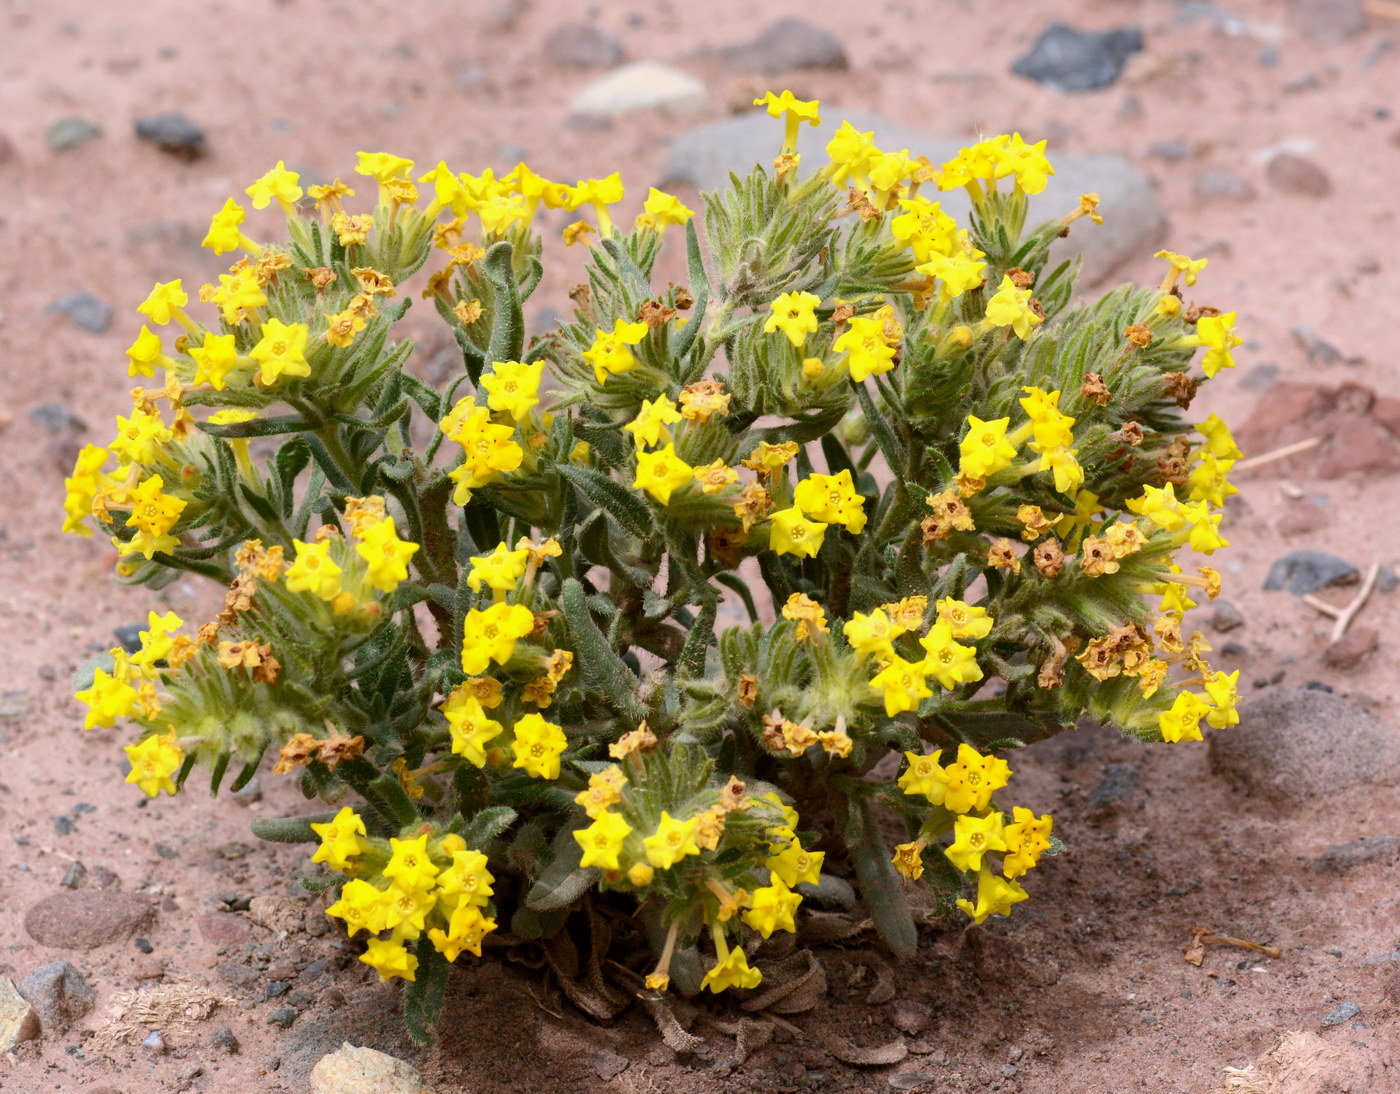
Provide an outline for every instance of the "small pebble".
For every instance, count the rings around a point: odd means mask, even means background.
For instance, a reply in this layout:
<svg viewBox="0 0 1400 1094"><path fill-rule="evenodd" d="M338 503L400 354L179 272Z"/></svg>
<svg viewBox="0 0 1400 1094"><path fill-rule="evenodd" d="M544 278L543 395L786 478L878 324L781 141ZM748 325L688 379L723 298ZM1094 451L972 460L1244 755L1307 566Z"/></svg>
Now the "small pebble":
<svg viewBox="0 0 1400 1094"><path fill-rule="evenodd" d="M278 1008L270 1013L267 1019L268 1023L284 1028L290 1028L299 1015L298 1009L288 1006Z"/></svg>
<svg viewBox="0 0 1400 1094"><path fill-rule="evenodd" d="M147 939L139 937L133 940L136 948L145 954L149 954L154 951L154 947Z"/></svg>
<svg viewBox="0 0 1400 1094"><path fill-rule="evenodd" d="M240 1043L229 1026L220 1026L213 1034L211 1040L214 1046L221 1049L229 1055L236 1054L240 1048Z"/></svg>
<svg viewBox="0 0 1400 1094"><path fill-rule="evenodd" d="M1325 1028L1339 1025L1357 1016L1361 1010L1355 1002L1343 1002L1336 1007L1321 1019L1320 1025Z"/></svg>
<svg viewBox="0 0 1400 1094"><path fill-rule="evenodd" d="M82 887L87 875L87 868L80 862L74 861L68 866L60 882L61 886L71 889L76 889Z"/></svg>
<svg viewBox="0 0 1400 1094"><path fill-rule="evenodd" d="M135 131L138 137L154 144L169 155L188 161L200 158L204 154L206 138L203 130L181 114L174 113L139 118L135 123Z"/></svg>
<svg viewBox="0 0 1400 1094"><path fill-rule="evenodd" d="M145 1049L152 1055L163 1055L166 1051L166 1045L163 1037L160 1031L152 1031L141 1043L141 1047Z"/></svg>

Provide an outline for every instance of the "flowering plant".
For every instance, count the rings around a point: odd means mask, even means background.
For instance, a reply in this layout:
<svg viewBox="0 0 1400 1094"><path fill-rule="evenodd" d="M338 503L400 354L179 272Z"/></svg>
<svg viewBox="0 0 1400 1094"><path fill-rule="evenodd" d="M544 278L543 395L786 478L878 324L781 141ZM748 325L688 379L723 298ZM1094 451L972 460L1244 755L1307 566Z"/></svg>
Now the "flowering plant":
<svg viewBox="0 0 1400 1094"><path fill-rule="evenodd" d="M1002 754L1072 726L1086 713L1145 740L1184 741L1235 723L1235 677L1211 669L1184 613L1220 587L1215 570L1186 573L1180 551L1214 552L1236 448L1223 422L1184 419L1199 381L1188 372L1198 346L1205 377L1232 365L1234 314L1181 302L1204 264L1170 253L1162 284L1075 299L1076 261L1049 263L1053 241L1099 216L1093 193L1061 217L1028 228L1028 205L1053 172L1041 145L997 136L936 167L843 124L822 169L802 178L795 134L818 108L785 92L758 101L787 126L777 159L704 199L704 218L655 189L630 230L612 220L624 191L617 175L563 186L528 169L473 177L384 154L361 154L358 171L378 193L372 212L352 212L346 183L303 187L281 163L247 189L254 208L286 212L286 242L254 242L234 199L215 214L204 246L244 256L197 296L209 311L196 320L180 280L155 286L129 357L131 376L149 378L108 447L87 446L68 484L66 531L110 536L121 580L159 587L184 571L226 586L223 610L191 633L173 611L152 612L137 651L114 650L79 681L87 728L135 723L129 780L149 795L176 792L202 763L217 794L232 763L246 782L267 754L333 811L255 825L266 839L316 841L331 913L368 940L361 961L411 982L409 1020L417 1031L437 1013L450 961L502 941L551 938L598 902L628 906L654 957L629 961L636 991L754 988L763 976L753 937L794 930L801 899L830 874L853 876L876 929L897 955L917 946L909 883L931 885L933 909L986 920L1027 897L1021 881L1056 844L1050 816L998 803L1012 772ZM593 210L563 230L570 246L596 234L570 322L528 338L521 306L542 276L541 210ZM410 302L405 283L432 259L423 292L462 348L463 369L442 392L408 371L411 344L391 339ZM654 285L658 251L681 237L690 283ZM971 219L960 226L927 191L970 193Z"/></svg>

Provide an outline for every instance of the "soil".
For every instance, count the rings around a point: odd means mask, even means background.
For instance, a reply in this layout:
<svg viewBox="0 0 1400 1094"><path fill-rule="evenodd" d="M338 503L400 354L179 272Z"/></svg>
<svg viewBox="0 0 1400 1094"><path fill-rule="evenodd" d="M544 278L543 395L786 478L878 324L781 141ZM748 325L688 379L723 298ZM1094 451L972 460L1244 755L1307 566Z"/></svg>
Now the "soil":
<svg viewBox="0 0 1400 1094"><path fill-rule="evenodd" d="M67 683L79 662L113 644L113 628L143 619L152 594L114 586L103 545L60 536L62 483L80 443L105 440L112 415L128 409L123 352L138 327L132 310L156 279L209 277L217 262L197 247L210 213L277 158L320 178L349 171L357 150L382 148L474 171L527 158L539 172L569 179L621 170L635 204L659 170L674 121L644 113L602 128L569 120L567 100L599 72L553 66L540 53L550 31L579 18L614 33L630 58L670 62L703 80L718 118L770 81L726 66L709 50L749 39L769 21L798 15L843 36L851 67L772 79L830 110L872 110L938 135L1017 130L1050 140L1050 151L1122 153L1153 178L1172 219L1171 248L1211 260L1196 292L1241 317L1240 368L1210 384L1193 409L1241 423L1263 404L1254 454L1309 434L1309 421L1275 431L1299 396L1278 384L1359 385L1384 395L1395 380L1396 173L1400 170L1400 24L1383 12L1341 43L1297 32L1289 3L1066 0L995 10L988 4L774 0L756 24L750 3L471 1L457 5L88 3L19 0L0 6L0 498L0 745L0 974L14 979L58 957L73 961L97 991L97 1008L68 1032L24 1043L0 1063L0 1091L302 1092L310 1063L344 1039L408 1053L396 1033L395 988L379 986L294 881L302 859L295 848L253 845L248 820L304 807L293 785L263 772L257 801L184 795L147 803L121 781L121 752L112 730L85 734ZM607 1028L591 1023L537 972L497 960L458 973L437 1048L414 1058L439 1094L527 1090L675 1091L920 1090L1077 1094L1141 1091L1400 1091L1400 889L1385 857L1338 874L1310 866L1326 848L1363 837L1400 835L1400 801L1378 786L1286 808L1262 805L1212 774L1206 745L1142 746L1087 728L1013 757L1018 802L1053 812L1068 852L1041 864L1014 916L971 931L949 919L927 925L913 961L883 959L872 935L816 948L829 980L826 999L784 1023L741 1063L733 1032L742 1013L724 999L677 1008L703 1049L678 1056L639 1006ZM1255 473L1228 509L1225 594L1246 622L1216 639L1218 664L1241 669L1245 689L1321 685L1394 723L1400 597L1379 590L1358 617L1379 639L1324 663L1330 620L1289 593L1261 589L1270 562L1295 547L1329 550L1365 568L1400 564L1394 534L1400 486L1393 467L1320 457L1366 451L1342 419L1326 419L1324 447ZM1060 95L1010 74L1010 66L1052 18L1082 27L1141 26L1147 45L1112 88ZM47 948L25 931L25 911L53 893L75 860L86 866L85 886L145 894L159 910L143 934L87 950ZM162 1023L163 1054L121 1039L107 1020L129 991L174 985L204 987L223 1002ZM184 163L133 135L137 116L182 111L207 132L208 156ZM47 305L82 289L111 304L117 317L104 335L87 334ZM1198 968L1182 958L1195 926L1281 948L1282 956L1212 945ZM50 124L72 114L96 122L102 136L62 153L45 144ZM870 1067L841 1062L840 1038L859 1047L908 1046L898 1063ZM1202 194L1201 176L1225 169L1247 182L1235 200ZM199 590L179 581L155 599L198 618ZM566 310L567 264L544 285L534 307ZM47 403L92 425L44 428L30 413ZM1331 176L1326 195L1312 170L1267 165L1282 150ZM427 371L451 366L441 341L423 345ZM221 1026L242 1046L235 1055L214 1046ZM1321 1020L1345 1002L1358 1011L1332 1027ZM1129 273L1155 280L1158 266L1145 256ZM1318 594L1344 603L1355 587Z"/></svg>

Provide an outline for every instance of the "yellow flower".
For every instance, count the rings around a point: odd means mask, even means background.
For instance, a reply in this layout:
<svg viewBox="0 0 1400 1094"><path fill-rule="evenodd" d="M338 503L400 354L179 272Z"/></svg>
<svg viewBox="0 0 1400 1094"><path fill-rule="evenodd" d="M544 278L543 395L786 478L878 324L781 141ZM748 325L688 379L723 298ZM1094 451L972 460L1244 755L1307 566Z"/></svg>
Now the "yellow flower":
<svg viewBox="0 0 1400 1094"><path fill-rule="evenodd" d="M354 310L348 309L338 313L326 313L327 328L325 332L325 338L328 344L342 348L347 348L353 345L356 335L365 329L366 325L364 318Z"/></svg>
<svg viewBox="0 0 1400 1094"><path fill-rule="evenodd" d="M637 446L657 446L664 440L669 443L671 438L667 425L674 424L682 420L682 415L678 412L677 405L664 394L660 394L655 400L644 400L636 417L621 428L631 433Z"/></svg>
<svg viewBox="0 0 1400 1094"><path fill-rule="evenodd" d="M219 275L220 286L216 291L207 285L201 292L201 300L209 300L219 307L222 318L231 326L250 318L249 312L259 308L267 303L267 299L253 269L245 267L235 267L231 273Z"/></svg>
<svg viewBox="0 0 1400 1094"><path fill-rule="evenodd" d="M478 906L465 903L456 908L449 921L449 930L445 932L438 928L429 929L428 936L434 947L450 961L454 961L465 950L480 958L484 936L497 928L496 920L483 914Z"/></svg>
<svg viewBox="0 0 1400 1094"><path fill-rule="evenodd" d="M968 815L959 816L955 823L955 840L945 851L945 855L960 871L975 871L981 868L984 855L991 851L1007 851L1004 835L1004 818L1001 812L992 812L984 817L976 817Z"/></svg>
<svg viewBox="0 0 1400 1094"><path fill-rule="evenodd" d="M450 849L453 861L437 878L438 888L435 893L440 901L461 906L485 907L493 893L492 883L494 879L488 868L488 859L484 853L464 847ZM446 838L443 842L444 851L448 849Z"/></svg>
<svg viewBox="0 0 1400 1094"><path fill-rule="evenodd" d="M1007 853L1003 860L1003 873L1008 878L1015 878L1023 875L1036 865L1042 853L1049 849L1053 819L1048 813L1037 819L1032 810L1018 806L1013 809L1014 823L1006 826L1004 832Z"/></svg>
<svg viewBox="0 0 1400 1094"><path fill-rule="evenodd" d="M531 777L553 780L559 776L561 766L560 758L567 746L567 739L561 727L544 719L537 713L530 713L521 717L514 725L514 742L512 746L515 757L512 767L524 769Z"/></svg>
<svg viewBox="0 0 1400 1094"><path fill-rule="evenodd" d="M925 869L922 854L923 849L926 845L922 839L897 845L892 859L892 863L897 871L906 878L916 881L922 877Z"/></svg>
<svg viewBox="0 0 1400 1094"><path fill-rule="evenodd" d="M639 344L647 334L649 329L645 322L629 322L618 318L611 333L597 329L594 342L582 356L593 368L598 385L605 384L607 377L629 371L637 366L638 362L629 347Z"/></svg>
<svg viewBox="0 0 1400 1094"><path fill-rule="evenodd" d="M756 930L767 940L775 930L794 932L796 928L794 914L802 900L801 894L793 893L780 877L774 876L769 886L754 890L750 898L750 907L741 915L744 923Z"/></svg>
<svg viewBox="0 0 1400 1094"><path fill-rule="evenodd" d="M305 377L310 375L310 366L304 353L310 331L306 324L296 324L288 325L275 318L269 318L261 327L261 339L248 355L259 364L258 381L265 387L275 384L282 376Z"/></svg>
<svg viewBox="0 0 1400 1094"><path fill-rule="evenodd" d="M480 592L483 584L498 593L507 593L515 590L526 571L529 561L529 552L524 549L510 550L501 542L490 555L470 557L471 569L466 580L473 592Z"/></svg>
<svg viewBox="0 0 1400 1094"><path fill-rule="evenodd" d="M574 797L575 802L580 805L591 819L597 820L608 812L611 806L621 801L621 790L626 786L627 781L620 768L615 764L602 771L591 774L587 788Z"/></svg>
<svg viewBox="0 0 1400 1094"><path fill-rule="evenodd" d="M644 205L645 214L649 217L651 225L660 233L664 233L665 229L672 225L683 225L694 216L694 212L682 204L680 200L653 187L649 189L649 193Z"/></svg>
<svg viewBox="0 0 1400 1094"><path fill-rule="evenodd" d="M449 207L455 217L463 217L469 212L473 202L469 193L458 175L440 160L434 168L417 179L421 183L431 183L434 187L434 198L426 211L426 216L433 218L443 207Z"/></svg>
<svg viewBox="0 0 1400 1094"><path fill-rule="evenodd" d="M241 226L246 217L246 211L232 198L228 198L219 212L212 217L210 227L201 244L218 255L243 247L252 251L258 250L242 231Z"/></svg>
<svg viewBox="0 0 1400 1094"><path fill-rule="evenodd" d="M949 626L952 637L982 639L991 631L994 622L984 607L975 607L953 598L945 598L937 601L936 608L938 621Z"/></svg>
<svg viewBox="0 0 1400 1094"><path fill-rule="evenodd" d="M326 909L326 914L345 921L347 933L351 938L361 930L376 933L386 928L387 904L391 898L389 894L362 879L351 879L342 888L339 900Z"/></svg>
<svg viewBox="0 0 1400 1094"><path fill-rule="evenodd" d="M1045 139L1033 145L1027 145L1017 131L1008 138L1004 136L995 138L995 149L993 153L995 175L998 179L1014 173L1017 185L1026 195L1035 195L1044 191L1049 177L1055 173L1044 152L1046 145Z"/></svg>
<svg viewBox="0 0 1400 1094"><path fill-rule="evenodd" d="M686 856L700 854L700 849L695 839L697 823L694 818L683 821L677 820L663 809L657 831L644 839L643 844L648 862L657 869L668 869Z"/></svg>
<svg viewBox="0 0 1400 1094"><path fill-rule="evenodd" d="M1044 315L1032 305L1032 293L1030 289L1019 289L1008 275L1004 275L1001 284L986 306L986 323L991 326L1010 326L1018 337L1025 341L1044 320Z"/></svg>
<svg viewBox="0 0 1400 1094"><path fill-rule="evenodd" d="M1153 257L1166 260L1171 266L1167 280L1166 289L1173 285L1179 275L1187 286L1194 286L1200 273L1208 264L1208 259L1193 260L1187 256L1164 250L1155 253Z"/></svg>
<svg viewBox="0 0 1400 1094"><path fill-rule="evenodd" d="M174 643L172 633L183 625L183 620L173 611L168 611L162 616L151 610L148 614L148 630L140 631L141 649L130 658L131 663L139 668L148 676L153 674L157 663L166 659Z"/></svg>
<svg viewBox="0 0 1400 1094"><path fill-rule="evenodd" d="M360 151L358 155L358 163L356 173L376 179L379 183L384 184L395 178L407 179L413 170L415 161L387 153L372 153Z"/></svg>
<svg viewBox="0 0 1400 1094"><path fill-rule="evenodd" d="M580 864L583 868L592 866L614 871L620 869L619 854L626 838L634 829L619 814L603 811L589 826L574 831L573 836L584 851Z"/></svg>
<svg viewBox="0 0 1400 1094"><path fill-rule="evenodd" d="M969 428L967 434L960 443L960 471L973 478L984 478L997 473L1010 465L1017 455L1016 446L1005 436L1010 420L1009 416L987 422L973 415L969 415L967 420Z"/></svg>
<svg viewBox="0 0 1400 1094"><path fill-rule="evenodd" d="M65 520L61 531L85 537L91 537L91 528L84 523L92 514L92 506L96 496L101 477L101 469L109 457L107 450L97 445L88 444L83 447L76 458L73 475L65 479Z"/></svg>
<svg viewBox="0 0 1400 1094"><path fill-rule="evenodd" d="M126 352L129 359L129 376L153 377L155 368L167 369L173 364L172 360L164 354L160 337L143 324L136 339Z"/></svg>
<svg viewBox="0 0 1400 1094"><path fill-rule="evenodd" d="M1132 512L1145 517L1163 530L1174 531L1183 527L1186 521L1181 504L1175 496L1173 484L1168 483L1163 487L1144 486L1143 495L1139 498L1127 500L1127 507Z"/></svg>
<svg viewBox="0 0 1400 1094"><path fill-rule="evenodd" d="M826 146L826 151L831 163L825 172L836 187L845 187L848 183L859 185L865 182L872 164L881 153L873 140L873 131L861 133L848 121L843 121L840 127Z"/></svg>
<svg viewBox="0 0 1400 1094"><path fill-rule="evenodd" d="M1207 439L1201 450L1221 460L1236 460L1242 458L1243 454L1236 444L1226 424L1216 414L1211 414L1206 421L1196 426L1195 430Z"/></svg>
<svg viewBox="0 0 1400 1094"><path fill-rule="evenodd" d="M145 480L134 490L129 493L131 513L125 525L129 527L134 527L152 537L161 537L170 531L187 505L185 501L161 492L164 480L158 475Z"/></svg>
<svg viewBox="0 0 1400 1094"><path fill-rule="evenodd" d="M1175 743L1185 740L1204 740L1199 725L1200 720L1212 710L1212 706L1192 691L1181 691L1176 695L1172 707L1159 715L1159 728L1164 741Z"/></svg>
<svg viewBox="0 0 1400 1094"><path fill-rule="evenodd" d="M1221 369L1236 367L1230 350L1244 343L1243 339L1235 335L1233 330L1236 315L1234 311L1217 316L1202 316L1197 323L1196 344L1209 347L1200 364L1207 378L1213 378Z"/></svg>
<svg viewBox="0 0 1400 1094"><path fill-rule="evenodd" d="M464 635L462 651L462 671L474 676L484 672L491 661L503 666L510 660L518 640L530 634L534 628L534 615L529 608L518 604L496 603L484 610L473 609L468 612L464 622Z"/></svg>
<svg viewBox="0 0 1400 1094"><path fill-rule="evenodd" d="M1239 698L1237 690L1239 670L1226 675L1223 671L1215 671L1204 680L1204 690L1215 706L1206 715L1206 720L1212 728L1220 729L1236 726L1239 722L1239 717L1236 707Z"/></svg>
<svg viewBox="0 0 1400 1094"><path fill-rule="evenodd" d="M177 789L172 777L180 768L184 758L173 729L165 735L151 735L134 745L126 746L124 750L129 759L132 768L125 781L136 784L148 797L155 798L161 790L173 796Z"/></svg>
<svg viewBox="0 0 1400 1094"><path fill-rule="evenodd" d="M943 298L955 299L981 286L985 280L986 263L980 260L985 257L984 253L966 242L966 231L959 234L959 246L949 254L935 253L930 255L927 260L916 267L916 271L937 279L941 284ZM962 330L967 331L970 340L970 331L965 326ZM966 346L969 342L965 340L962 344Z"/></svg>
<svg viewBox="0 0 1400 1094"><path fill-rule="evenodd" d="M153 411L135 410L129 418L117 417L117 434L109 446L122 462L145 465L155 461L158 449L173 438L173 432L165 426L159 414Z"/></svg>
<svg viewBox="0 0 1400 1094"><path fill-rule="evenodd" d="M721 459L716 459L712 464L694 467L694 477L704 494L710 495L719 493L738 481L738 473Z"/></svg>
<svg viewBox="0 0 1400 1094"><path fill-rule="evenodd" d="M809 518L829 524L836 523L844 525L849 532L857 534L863 531L867 518L863 508L865 499L855 491L850 470L843 469L835 475L813 474L796 485L794 492L794 504Z"/></svg>
<svg viewBox="0 0 1400 1094"><path fill-rule="evenodd" d="M668 505L674 491L695 479L695 469L676 456L674 445L668 444L654 452L640 451L637 455L637 466L633 485L635 489L644 490L662 505Z"/></svg>
<svg viewBox="0 0 1400 1094"><path fill-rule="evenodd" d="M302 197L303 192L298 183L299 175L286 169L283 160L278 160L276 165L248 187L245 191L252 200L253 207L260 210L268 206L272 200L276 199L289 217L294 214L294 203Z"/></svg>
<svg viewBox="0 0 1400 1094"><path fill-rule="evenodd" d="M924 596L912 596L903 598L897 602L882 604L881 608L888 614L892 623L906 631L912 631L921 628L928 605L928 598Z"/></svg>
<svg viewBox="0 0 1400 1094"><path fill-rule="evenodd" d="M791 90L784 90L780 95L769 91L764 96L753 101L753 105L766 107L769 114L775 118L785 118L785 135L783 149L784 153L793 153L796 148L798 132L802 121L814 126L820 126L819 100L804 101L796 99Z"/></svg>
<svg viewBox="0 0 1400 1094"><path fill-rule="evenodd" d="M955 220L942 211L940 203L921 198L901 199L898 203L903 212L890 222L891 235L912 251L916 263L928 262L934 255L951 255L961 249Z"/></svg>
<svg viewBox="0 0 1400 1094"><path fill-rule="evenodd" d="M321 838L321 844L312 856L312 862L325 862L330 869L344 872L351 868L355 857L362 853L368 846L362 837L366 836L367 830L362 818L349 806L345 806L328 822L310 824L311 829Z"/></svg>
<svg viewBox="0 0 1400 1094"><path fill-rule="evenodd" d="M747 458L742 461L741 466L755 471L762 475L771 476L781 471L797 454L801 447L794 442L782 442L775 444L765 441L756 446Z"/></svg>
<svg viewBox="0 0 1400 1094"><path fill-rule="evenodd" d="M294 538L293 543L297 552L296 559L286 572L286 585L289 592L309 592L325 601L332 601L340 594L342 568L329 557L330 541L325 540L308 544Z"/></svg>
<svg viewBox="0 0 1400 1094"><path fill-rule="evenodd" d="M366 952L359 957L360 961L375 969L382 983L396 976L411 982L415 980L419 959L408 951L402 942L392 939L387 940L371 939L367 942Z"/></svg>
<svg viewBox="0 0 1400 1094"><path fill-rule="evenodd" d="M493 362L491 372L481 375L481 385L488 393L488 405L492 411L508 413L515 421L523 421L539 400L538 391L544 367L544 362L524 363L512 361L502 362Z"/></svg>
<svg viewBox="0 0 1400 1094"><path fill-rule="evenodd" d="M420 548L418 544L401 540L397 535L393 517L388 517L364 527L356 547L357 553L367 564L366 579L370 585L381 592L391 592L408 577L407 562Z"/></svg>
<svg viewBox="0 0 1400 1094"><path fill-rule="evenodd" d="M807 520L799 507L793 507L773 513L771 520L769 548L779 554L791 554L814 558L822 546L827 524Z"/></svg>
<svg viewBox="0 0 1400 1094"><path fill-rule="evenodd" d="M479 769L486 765L486 745L504 731L501 723L487 717L481 701L472 693L469 684L463 684L454 689L440 709L449 723L453 753L462 756Z"/></svg>
<svg viewBox="0 0 1400 1094"><path fill-rule="evenodd" d="M992 915L1009 915L1011 908L1014 904L1027 899L1028 895L1018 883L993 875L988 867L984 866L979 873L976 905L965 899L960 899L955 903L979 925Z"/></svg>
<svg viewBox="0 0 1400 1094"><path fill-rule="evenodd" d="M950 689L962 684L980 681L984 675L976 660L976 651L974 647L962 645L953 640L952 628L949 624L940 621L935 623L920 641L926 652L924 670L936 679L943 688Z"/></svg>
<svg viewBox="0 0 1400 1094"><path fill-rule="evenodd" d="M870 376L883 374L893 368L896 348L887 337L886 320L878 313L872 317L855 316L848 321L847 328L833 343L833 352L847 354L847 364L852 379L860 383Z"/></svg>
<svg viewBox="0 0 1400 1094"><path fill-rule="evenodd" d="M592 205L599 222L602 233L606 235L612 232L612 223L608 206L621 201L626 194L618 171L602 179L592 179L582 180L568 190L568 208L577 209L586 204Z"/></svg>
<svg viewBox="0 0 1400 1094"><path fill-rule="evenodd" d="M384 876L393 879L395 886L404 891L425 893L434 887L439 870L432 862L427 848L428 834L424 833L409 841L390 837L391 858L382 870Z"/></svg>
<svg viewBox="0 0 1400 1094"><path fill-rule="evenodd" d="M843 632L846 640L856 652L865 657L878 657L889 661L894 655L892 642L907 630L893 621L881 607L868 614L855 612L844 626Z"/></svg>
<svg viewBox="0 0 1400 1094"><path fill-rule="evenodd" d="M111 728L115 723L116 719L126 717L137 704L138 692L116 666L111 675L100 668L96 670L90 687L75 694L75 699L85 704L88 708L83 727L86 731L96 727Z"/></svg>
<svg viewBox="0 0 1400 1094"><path fill-rule="evenodd" d="M764 864L774 876L790 887L801 883L814 884L819 883L821 868L824 862L825 852L810 852L803 848L795 838L790 838L787 846L774 855L766 859Z"/></svg>
<svg viewBox="0 0 1400 1094"><path fill-rule="evenodd" d="M182 308L188 303L188 295L183 289L181 280L177 279L166 283L157 283L143 302L136 310L158 325L168 324L171 320L180 317Z"/></svg>
<svg viewBox="0 0 1400 1094"><path fill-rule="evenodd" d="M910 662L895 654L876 676L870 680L870 685L874 690L882 692L885 709L888 716L892 717L898 713L916 710L920 701L933 695L926 683L928 672L928 659L918 662Z"/></svg>
<svg viewBox="0 0 1400 1094"><path fill-rule="evenodd" d="M771 314L762 327L765 333L772 333L779 330L785 335L794 347L802 348L809 334L815 333L818 328L818 320L814 309L821 304L821 298L815 294L803 291L784 292L770 303Z"/></svg>
<svg viewBox="0 0 1400 1094"><path fill-rule="evenodd" d="M959 813L986 809L994 791L1006 785L1011 773L1008 764L993 755L983 755L970 745L964 743L959 745L956 761L945 768L947 783L943 804L950 812Z"/></svg>
<svg viewBox="0 0 1400 1094"><path fill-rule="evenodd" d="M701 982L701 990L707 988L716 994L729 988L751 989L758 986L762 979L761 971L750 967L743 949L736 946L721 956L719 961L707 972Z"/></svg>
<svg viewBox="0 0 1400 1094"><path fill-rule="evenodd" d="M465 504L470 495L470 490L493 481L502 474L516 470L523 461L523 448L513 440L515 431L513 427L491 423L489 408L476 406L470 399L463 399L440 424L440 428L464 449L465 462L449 474L458 486L453 501L459 505Z"/></svg>
<svg viewBox="0 0 1400 1094"><path fill-rule="evenodd" d="M188 353L197 365L193 380L195 384L208 383L216 390L225 390L228 375L240 365L234 334L220 335L206 332L202 346L189 348Z"/></svg>

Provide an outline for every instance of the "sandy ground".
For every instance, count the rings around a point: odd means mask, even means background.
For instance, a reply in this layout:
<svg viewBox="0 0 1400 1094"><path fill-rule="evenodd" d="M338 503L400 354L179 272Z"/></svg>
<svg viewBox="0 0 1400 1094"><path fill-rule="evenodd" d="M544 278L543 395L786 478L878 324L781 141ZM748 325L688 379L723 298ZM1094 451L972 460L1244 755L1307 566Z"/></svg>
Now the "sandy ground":
<svg viewBox="0 0 1400 1094"><path fill-rule="evenodd" d="M197 246L210 212L278 158L319 177L348 172L357 150L381 148L474 171L527 158L540 172L570 178L620 171L638 199L659 172L670 122L644 114L602 130L569 122L567 100L597 73L556 69L540 55L545 34L570 19L592 19L618 37L630 58L670 61L704 80L717 118L766 81L698 55L753 35L752 5L723 0L704 5L476 0L457 4L185 3L0 2L0 394L0 647L6 668L0 717L0 973L16 979L46 960L71 959L98 991L97 1009L69 1033L26 1044L0 1064L3 1091L302 1091L308 1028L384 1044L394 1000L321 925L317 897L295 896L296 852L249 847L249 817L298 807L296 790L263 773L261 802L209 801L196 793L147 805L120 782L120 747L110 731L84 736L66 683L78 661L112 644L113 627L143 618L150 594L114 588L102 546L60 536L62 481L78 443L106 440L112 415L127 408L123 351L138 327L132 310L156 279L209 277L216 262ZM492 963L458 976L440 1047L419 1061L440 1093L531 1089L657 1091L940 1089L1051 1092L1208 1091L1296 1031L1290 1091L1400 1091L1394 962L1365 963L1400 944L1396 872L1382 863L1322 876L1306 864L1330 844L1400 831L1394 791L1328 798L1294 811L1269 810L1213 777L1204 746L1146 747L1083 735L1020 760L1020 799L1054 812L1070 852L1037 870L1034 900L980 931L928 930L918 958L894 972L894 1000L869 1002L870 969L844 948L824 948L830 998L736 1068L724 1002L684 1015L707 1040L705 1054L677 1058L636 1008L608 1030L591 1025L532 973ZM1155 180L1172 219L1171 247L1212 260L1200 299L1237 311L1249 344L1195 407L1242 423L1279 380L1387 391L1395 379L1396 174L1400 169L1400 24L1382 19L1340 45L1299 35L1282 0L1235 0L1194 21L1180 16L1210 5L1059 0L1038 5L778 2L763 6L764 21L798 13L845 36L851 69L780 80L830 110L869 109L940 135L1020 129L1062 151L1123 153ZM1361 566L1400 564L1394 533L1400 490L1393 468L1319 478L1319 453L1348 449L1346 422L1327 420L1325 447L1249 480L1230 512L1225 594L1248 620L1219 661L1252 685L1324 683L1394 721L1397 594L1377 593L1357 621L1379 633L1379 647L1344 673L1321 663L1330 621L1288 594L1261 591L1269 563L1297 546L1335 551ZM52 892L73 860L160 905L143 950L130 940L86 951L48 949L25 933L24 910ZM1052 16L1082 26L1141 25L1149 43L1114 88L1066 96L1009 75L1010 65ZM166 1028L165 1055L95 1037L119 992L174 983L204 984L226 1001L208 1019ZM210 155L185 165L133 137L134 117L180 109L207 130ZM1125 811L1091 819L1085 797L1111 762L1136 765L1143 788ZM1266 163L1281 148L1319 164L1332 180L1326 197L1286 192L1269 180ZM1180 955L1195 924L1283 947L1283 957L1212 948L1198 969ZM833 1034L867 1047L903 1038L912 1054L891 1068L857 1069L824 1050ZM116 309L111 329L95 337L45 308L82 289ZM68 152L49 150L45 130L67 114L97 122L103 136ZM205 916L251 894L278 898L225 937ZM270 1024L266 982L293 983L302 1015L289 1032ZM1200 196L1203 171L1234 170L1253 192L1238 202ZM40 428L29 412L47 402L70 408L91 430ZM1360 1018L1320 1031L1319 1019L1343 1000L1358 1004ZM177 612L194 605L198 590L179 582L159 597ZM1340 358L1328 365L1293 333L1305 324ZM537 305L561 307L570 269L547 282ZM210 1046L215 1028L227 1025L243 1047L234 1056Z"/></svg>

